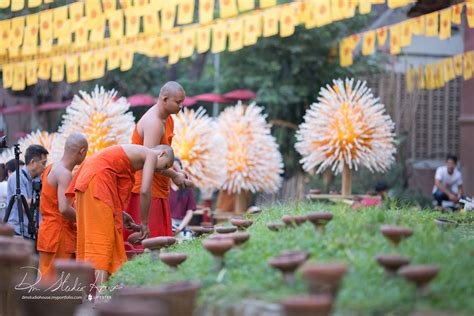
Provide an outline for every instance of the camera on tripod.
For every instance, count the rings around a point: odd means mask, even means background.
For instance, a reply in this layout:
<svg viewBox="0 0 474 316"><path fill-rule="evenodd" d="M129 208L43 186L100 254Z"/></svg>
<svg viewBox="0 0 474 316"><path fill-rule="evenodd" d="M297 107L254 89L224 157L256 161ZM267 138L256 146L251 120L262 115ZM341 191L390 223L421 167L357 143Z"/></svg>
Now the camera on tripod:
<svg viewBox="0 0 474 316"><path fill-rule="evenodd" d="M32 187L34 192L36 193L40 193L42 189L42 184L41 179L33 179L32 182Z"/></svg>

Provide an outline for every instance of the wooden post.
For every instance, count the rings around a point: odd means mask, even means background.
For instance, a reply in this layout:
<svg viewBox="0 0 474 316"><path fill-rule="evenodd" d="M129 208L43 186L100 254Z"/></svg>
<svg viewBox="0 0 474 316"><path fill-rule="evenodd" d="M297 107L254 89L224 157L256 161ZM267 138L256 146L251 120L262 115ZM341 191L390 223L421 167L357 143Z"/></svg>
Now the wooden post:
<svg viewBox="0 0 474 316"><path fill-rule="evenodd" d="M351 195L352 193L352 187L351 170L348 164L344 164L342 175L342 192L341 192L343 196Z"/></svg>
<svg viewBox="0 0 474 316"><path fill-rule="evenodd" d="M247 202L248 204L247 197L247 192L245 191L241 191L241 192L235 195L235 205L234 209L235 213L240 214L242 214L246 212L247 208Z"/></svg>

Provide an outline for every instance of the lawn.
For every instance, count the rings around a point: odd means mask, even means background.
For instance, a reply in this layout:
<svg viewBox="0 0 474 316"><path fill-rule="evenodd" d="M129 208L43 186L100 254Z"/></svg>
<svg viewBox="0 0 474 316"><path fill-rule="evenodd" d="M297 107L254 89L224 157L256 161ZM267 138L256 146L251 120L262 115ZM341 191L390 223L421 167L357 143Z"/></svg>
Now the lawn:
<svg viewBox="0 0 474 316"><path fill-rule="evenodd" d="M202 306L225 307L247 298L276 302L283 297L306 292L307 288L299 273L295 287L289 287L284 284L279 273L268 265L267 259L286 250L302 250L311 252L310 262L342 261L348 264L349 268L335 304L335 311L342 315L354 315L405 314L415 310L427 310L450 311L468 315L474 314L474 238L474 232L467 223L472 223L474 218L472 214L446 215L436 212L401 209L384 210L371 208L355 211L344 205L306 203L275 206L264 210L258 217L252 217L255 222L248 230L252 238L240 249L233 249L225 255L226 269L220 273L213 270L214 264L212 256L202 248L201 238L174 246L169 251L188 253L188 260L180 266L176 273L170 272L168 267L148 254L141 255L128 263L110 279L111 285L128 285L151 286L181 280L199 280L203 285L198 304ZM415 299L415 286L398 277L388 279L374 259L376 254L398 253L411 258L413 264L437 264L441 271L431 285L431 295L422 299ZM277 221L285 214L303 214L319 210L328 210L334 214L334 219L327 225L325 234L317 234L312 224L308 222L299 227L275 232L269 231L265 224ZM379 232L381 224L391 224L407 226L414 230L413 236L403 242L395 249ZM433 222L436 217L449 217L464 223L459 228L443 231Z"/></svg>

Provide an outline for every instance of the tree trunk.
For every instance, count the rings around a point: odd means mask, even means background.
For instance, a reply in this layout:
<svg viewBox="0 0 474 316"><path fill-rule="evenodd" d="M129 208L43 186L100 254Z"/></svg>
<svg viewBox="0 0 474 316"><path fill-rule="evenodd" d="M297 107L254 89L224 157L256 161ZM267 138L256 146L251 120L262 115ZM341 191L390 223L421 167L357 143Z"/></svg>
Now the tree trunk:
<svg viewBox="0 0 474 316"><path fill-rule="evenodd" d="M352 193L352 187L351 170L347 164L344 164L342 176L342 195L351 195Z"/></svg>

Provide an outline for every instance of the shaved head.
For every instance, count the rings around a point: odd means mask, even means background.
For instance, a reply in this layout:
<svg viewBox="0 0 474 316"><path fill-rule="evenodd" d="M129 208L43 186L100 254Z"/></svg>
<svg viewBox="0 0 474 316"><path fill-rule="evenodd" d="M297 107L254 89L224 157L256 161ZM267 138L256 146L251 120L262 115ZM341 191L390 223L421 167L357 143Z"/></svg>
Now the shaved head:
<svg viewBox="0 0 474 316"><path fill-rule="evenodd" d="M156 169L168 169L172 167L173 166L174 158L174 152L171 146L165 145L157 145L152 149L158 152L158 156L157 167Z"/></svg>
<svg viewBox="0 0 474 316"><path fill-rule="evenodd" d="M165 96L169 97L174 96L180 93L184 93L184 88L178 83L174 81L170 81L164 84L160 91L160 97Z"/></svg>
<svg viewBox="0 0 474 316"><path fill-rule="evenodd" d="M68 151L74 151L74 152L78 151L82 148L87 148L88 146L88 142L84 134L78 133L74 133L70 135L69 135L65 143L65 152Z"/></svg>

